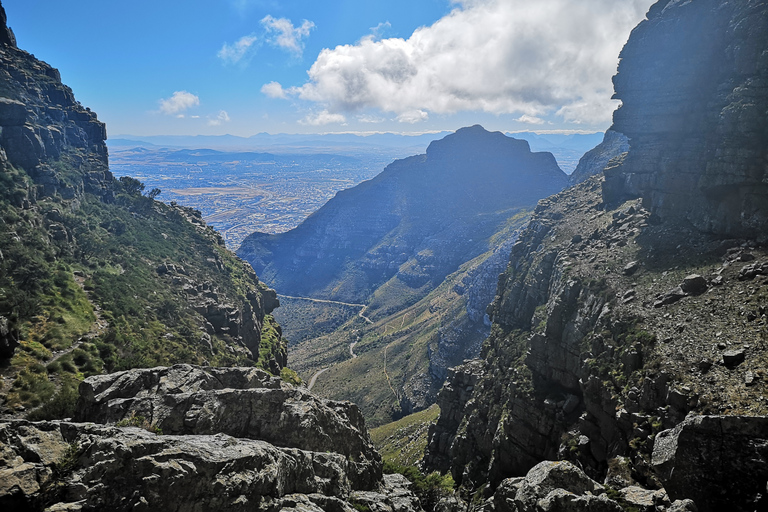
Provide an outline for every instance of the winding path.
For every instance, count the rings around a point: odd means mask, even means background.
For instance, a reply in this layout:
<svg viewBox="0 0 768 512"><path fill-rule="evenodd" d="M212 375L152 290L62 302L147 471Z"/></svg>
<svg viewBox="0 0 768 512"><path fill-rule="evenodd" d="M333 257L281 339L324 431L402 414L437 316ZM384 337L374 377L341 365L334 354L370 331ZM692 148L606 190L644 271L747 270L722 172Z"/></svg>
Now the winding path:
<svg viewBox="0 0 768 512"><path fill-rule="evenodd" d="M339 305L351 307L360 307L361 309L358 313L358 317L362 319L369 324L373 324L374 322L364 314L368 306L364 304L349 303L325 299L318 299L306 297L290 296L281 294L277 294L278 297L297 300L304 300L317 303L321 303ZM313 375L310 380L307 389L311 390L319 376L330 368L327 367L320 370ZM349 352L352 359L354 359L358 357L353 350L358 341L354 341L349 344Z"/></svg>

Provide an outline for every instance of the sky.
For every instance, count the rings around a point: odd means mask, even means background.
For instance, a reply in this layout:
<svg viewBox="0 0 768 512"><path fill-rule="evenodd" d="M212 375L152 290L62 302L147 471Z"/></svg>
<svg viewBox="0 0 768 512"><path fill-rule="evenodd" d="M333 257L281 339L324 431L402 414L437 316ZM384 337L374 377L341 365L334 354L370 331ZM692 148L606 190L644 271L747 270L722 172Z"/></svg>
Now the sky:
<svg viewBox="0 0 768 512"><path fill-rule="evenodd" d="M411 133L451 130L476 123L497 131L590 132L607 130L618 102L611 98L620 49L653 2L647 0L245 0L1 0L20 47L57 68L80 102L94 110L107 125L109 135L251 135L262 132L275 133L382 132Z"/></svg>

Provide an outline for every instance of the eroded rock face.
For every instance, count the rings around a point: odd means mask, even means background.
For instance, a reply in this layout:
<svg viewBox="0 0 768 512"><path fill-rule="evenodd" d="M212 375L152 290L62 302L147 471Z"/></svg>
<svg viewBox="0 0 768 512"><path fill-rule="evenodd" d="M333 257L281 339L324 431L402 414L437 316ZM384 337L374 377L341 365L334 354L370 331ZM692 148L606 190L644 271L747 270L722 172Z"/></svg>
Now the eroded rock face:
<svg viewBox="0 0 768 512"><path fill-rule="evenodd" d="M616 96L623 104L615 113L613 129L629 136L631 149L622 164L606 172L604 196L609 203L632 197L642 197L646 207L659 217L683 217L701 230L727 236L764 237L768 226L768 188L765 162L768 152L768 99L766 91L768 76L768 8L763 2L703 0L684 2L662 0L652 7L646 20L636 27L622 52L618 73L614 79Z"/></svg>
<svg viewBox="0 0 768 512"><path fill-rule="evenodd" d="M0 504L14 504L27 510L39 510L54 504L71 504L77 510L272 510L271 505L292 493L317 494L346 499L354 486L349 478L355 474L346 457L337 453L314 452L288 448L278 448L264 441L236 438L223 434L201 435L157 435L135 427L119 428L100 425L60 422L29 423L23 420L0 423L0 439L3 445L0 472Z"/></svg>
<svg viewBox="0 0 768 512"><path fill-rule="evenodd" d="M261 370L250 368L207 368L179 365L173 367L126 371L87 379L82 385L75 422L64 421L38 422L15 420L0 422L0 508L11 510L134 510L207 511L222 510L272 512L293 510L352 512L362 506L383 512L420 512L419 499L410 491L410 483L399 475L381 475L381 460L370 441L362 416L354 405L320 399L300 388L293 387Z"/></svg>
<svg viewBox="0 0 768 512"><path fill-rule="evenodd" d="M766 486L768 479L768 417L718 416L690 416L673 429L659 433L654 444L652 463L670 497L674 499L694 498L700 512L726 510L764 510L768 505Z"/></svg>
<svg viewBox="0 0 768 512"><path fill-rule="evenodd" d="M624 134L609 129L605 134L602 142L597 146L583 155L579 161L577 167L569 177L569 183L573 185L581 183L591 176L602 172L611 161L611 166L619 161L621 156L629 151L629 142L627 138Z"/></svg>
<svg viewBox="0 0 768 512"><path fill-rule="evenodd" d="M188 435L210 435L221 433L240 438L258 439L280 446L320 452L333 451L349 458L349 465L353 470L349 477L355 489L372 489L381 478L381 459L370 441L363 417L356 406L348 402L337 402L321 399L301 388L287 384L263 371L253 368L206 368L187 365L177 365L172 367L132 370L86 379L81 385L75 420L85 422L114 423L141 415L152 425L167 434Z"/></svg>

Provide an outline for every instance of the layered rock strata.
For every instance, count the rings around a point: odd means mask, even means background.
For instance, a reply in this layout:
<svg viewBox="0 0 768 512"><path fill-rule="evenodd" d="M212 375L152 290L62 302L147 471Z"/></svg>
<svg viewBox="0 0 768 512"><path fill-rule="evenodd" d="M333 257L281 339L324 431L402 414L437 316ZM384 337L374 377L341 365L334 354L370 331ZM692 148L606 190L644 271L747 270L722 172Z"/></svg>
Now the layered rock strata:
<svg viewBox="0 0 768 512"><path fill-rule="evenodd" d="M755 232L768 233L768 176L765 165L768 151L768 9L763 2L702 0L684 2L664 0L656 3L648 13L648 19L636 27L622 52L618 73L614 78L615 96L623 102L616 112L612 129L628 136L632 148L623 164L606 172L605 201L614 202L631 197L642 197L646 208L658 216L683 218L701 230L724 236L747 236Z"/></svg>
<svg viewBox="0 0 768 512"><path fill-rule="evenodd" d="M82 386L76 421L31 422L20 420L0 422L0 506L23 510L258 510L353 511L365 505L372 510L409 512L420 510L417 498L409 490L410 483L398 475L381 476L381 459L373 448L360 413L353 404L324 401L261 370L249 368L207 368L179 365L173 367L130 371L87 379Z"/></svg>

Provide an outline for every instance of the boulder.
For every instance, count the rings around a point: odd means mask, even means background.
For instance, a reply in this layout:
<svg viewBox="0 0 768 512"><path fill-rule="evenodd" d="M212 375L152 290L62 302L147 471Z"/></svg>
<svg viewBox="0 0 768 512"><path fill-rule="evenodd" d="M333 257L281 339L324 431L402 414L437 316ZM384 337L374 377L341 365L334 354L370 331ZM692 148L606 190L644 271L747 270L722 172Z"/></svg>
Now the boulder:
<svg viewBox="0 0 768 512"><path fill-rule="evenodd" d="M234 437L262 440L278 446L320 452L335 452L347 457L354 470L349 479L354 489L372 490L381 478L381 460L370 440L362 415L354 404L321 399L302 388L292 386L261 370L253 368L217 368L176 365L172 367L132 370L88 378L80 385L80 394L74 419L81 422L114 423L141 416L165 434L186 435L203 435L226 434Z"/></svg>
<svg viewBox="0 0 768 512"><path fill-rule="evenodd" d="M728 367L733 367L737 366L745 360L745 351L742 349L738 349L736 350L731 350L727 351L722 354L723 364Z"/></svg>
<svg viewBox="0 0 768 512"><path fill-rule="evenodd" d="M514 501L520 511L535 510L539 500L546 498L552 491L566 489L571 496L598 492L604 489L602 485L589 478L581 469L566 461L544 461L531 468L516 493ZM550 500L549 510L565 510L556 507L555 503L561 503L566 499L559 495ZM620 506L617 510L621 510Z"/></svg>
<svg viewBox="0 0 768 512"><path fill-rule="evenodd" d="M290 448L279 448L262 441L236 438L223 434L196 436L158 435L136 427L120 428L100 425L59 422L28 422L21 419L0 423L0 508L7 510L36 510L35 504L54 503L58 510L164 510L203 510L256 511L274 510L270 505L291 493L311 494L316 493L345 500L353 487L349 478L355 471L347 457L337 453L313 452Z"/></svg>
<svg viewBox="0 0 768 512"><path fill-rule="evenodd" d="M701 512L726 510L741 511L765 510L766 505L766 483L768 479L768 416L689 416L674 428L659 433L655 440L651 464L672 500L692 499Z"/></svg>
<svg viewBox="0 0 768 512"><path fill-rule="evenodd" d="M699 295L705 292L708 288L708 284L705 278L700 275L696 274L692 274L685 277L681 285L681 289L688 295Z"/></svg>

